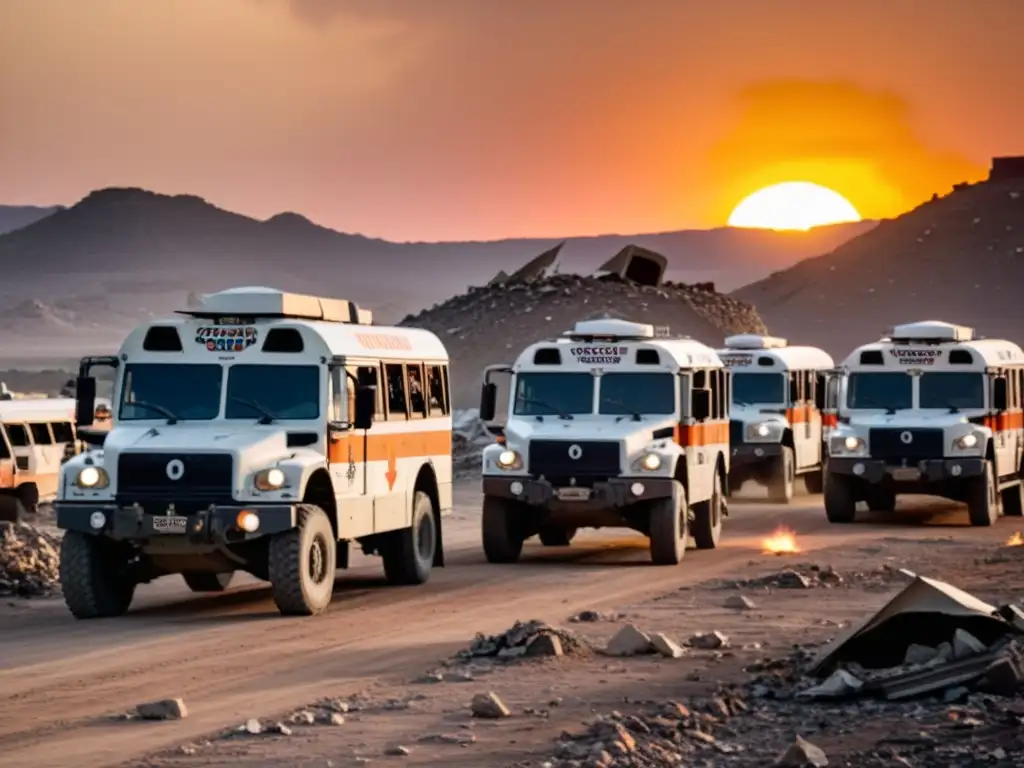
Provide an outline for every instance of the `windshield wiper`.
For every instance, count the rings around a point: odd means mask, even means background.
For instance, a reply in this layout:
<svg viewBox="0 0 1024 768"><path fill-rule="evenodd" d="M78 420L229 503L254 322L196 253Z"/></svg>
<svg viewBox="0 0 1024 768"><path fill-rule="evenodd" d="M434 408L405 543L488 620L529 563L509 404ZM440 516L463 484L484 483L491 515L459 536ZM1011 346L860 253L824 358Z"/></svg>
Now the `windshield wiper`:
<svg viewBox="0 0 1024 768"><path fill-rule="evenodd" d="M143 401L134 401L129 403L130 405L143 408L160 414L166 418L168 425L173 425L177 423L179 418L174 412L164 406Z"/></svg>
<svg viewBox="0 0 1024 768"><path fill-rule="evenodd" d="M517 401L518 403L535 405L552 411L562 419L567 420L573 420L573 416L557 408L546 402L530 398L519 398ZM543 414L531 414L542 420Z"/></svg>
<svg viewBox="0 0 1024 768"><path fill-rule="evenodd" d="M263 425L268 425L274 422L279 417L256 400L252 400L235 396L229 398L232 402L236 402L251 408L256 411L260 412L262 416L257 423Z"/></svg>
<svg viewBox="0 0 1024 768"><path fill-rule="evenodd" d="M628 411L633 421L641 421L642 417L640 413L632 409L629 404L619 400L603 400L603 404L615 405L620 406ZM616 419L616 423L620 422L628 414L621 414Z"/></svg>
<svg viewBox="0 0 1024 768"><path fill-rule="evenodd" d="M895 415L898 409L894 407L883 404L875 400L869 398L863 402L859 402L855 408L878 409L884 409L887 415Z"/></svg>

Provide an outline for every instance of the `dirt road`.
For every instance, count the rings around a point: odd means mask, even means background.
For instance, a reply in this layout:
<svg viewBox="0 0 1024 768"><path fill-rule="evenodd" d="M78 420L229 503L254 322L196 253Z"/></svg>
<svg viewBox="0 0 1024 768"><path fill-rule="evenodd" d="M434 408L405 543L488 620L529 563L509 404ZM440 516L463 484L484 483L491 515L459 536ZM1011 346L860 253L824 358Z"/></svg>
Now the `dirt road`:
<svg viewBox="0 0 1024 768"><path fill-rule="evenodd" d="M344 697L378 681L416 676L425 666L463 646L477 632L498 632L519 617L562 621L570 612L619 604L728 572L760 552L760 541L781 523L797 531L804 550L893 536L920 536L920 528L878 524L835 526L825 522L820 496L800 497L789 508L760 503L734 503L719 550L689 553L679 568L651 567L644 538L615 531L581 536L571 549L546 550L529 543L522 563L512 566L489 566L480 551L478 525L479 496L473 483L457 490L456 512L445 528L450 567L437 571L428 586L399 589L384 587L379 562L367 558L339 578L333 607L327 615L312 619L283 619L276 612L265 588L252 583L213 598L194 598L177 578L142 588L132 613L120 619L76 623L56 601L21 603L3 609L0 639L0 753L7 768L44 765L90 767L116 764L261 715L271 715L327 695ZM175 723L121 723L109 717L147 700L181 696L188 702L189 718ZM965 528L960 533L969 537L980 532Z"/></svg>

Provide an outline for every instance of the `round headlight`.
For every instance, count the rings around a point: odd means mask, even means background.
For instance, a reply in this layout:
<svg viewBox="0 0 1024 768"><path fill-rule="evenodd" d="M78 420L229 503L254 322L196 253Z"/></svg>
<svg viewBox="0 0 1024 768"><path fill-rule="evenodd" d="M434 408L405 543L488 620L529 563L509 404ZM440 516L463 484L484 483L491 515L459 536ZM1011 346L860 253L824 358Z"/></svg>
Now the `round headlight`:
<svg viewBox="0 0 1024 768"><path fill-rule="evenodd" d="M956 440L959 448L966 449L974 448L978 442L977 438L973 433L962 436Z"/></svg>
<svg viewBox="0 0 1024 768"><path fill-rule="evenodd" d="M769 435L770 430L767 424L758 424L755 429L756 434L761 437L765 437Z"/></svg>
<svg viewBox="0 0 1024 768"><path fill-rule="evenodd" d="M844 446L846 450L850 451L854 451L859 447L860 443L860 439L856 437L851 436L845 438L844 442Z"/></svg>
<svg viewBox="0 0 1024 768"><path fill-rule="evenodd" d="M509 467L514 465L518 456L513 450L506 450L501 452L497 458L497 463L504 467Z"/></svg>
<svg viewBox="0 0 1024 768"><path fill-rule="evenodd" d="M641 467L648 471L656 471L662 466L662 458L657 453L646 453L641 459Z"/></svg>
<svg viewBox="0 0 1024 768"><path fill-rule="evenodd" d="M271 486L279 487L284 485L286 480L284 472L278 468L273 468L268 471L266 476L267 484Z"/></svg>
<svg viewBox="0 0 1024 768"><path fill-rule="evenodd" d="M80 471L76 480L76 484L84 488L92 488L99 485L102 477L100 471L95 467L91 466L87 466Z"/></svg>

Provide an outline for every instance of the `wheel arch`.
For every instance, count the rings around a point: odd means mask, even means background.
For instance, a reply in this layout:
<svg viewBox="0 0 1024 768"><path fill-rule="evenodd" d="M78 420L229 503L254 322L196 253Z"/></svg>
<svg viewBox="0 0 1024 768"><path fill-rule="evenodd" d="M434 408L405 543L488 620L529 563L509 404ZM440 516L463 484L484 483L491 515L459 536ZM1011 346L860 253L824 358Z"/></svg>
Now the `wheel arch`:
<svg viewBox="0 0 1024 768"><path fill-rule="evenodd" d="M432 462L427 461L419 469L414 483L412 497L410 501L410 505L418 492L426 493L431 502L437 538L437 545L435 552L433 566L444 567L444 551L439 487L436 472Z"/></svg>

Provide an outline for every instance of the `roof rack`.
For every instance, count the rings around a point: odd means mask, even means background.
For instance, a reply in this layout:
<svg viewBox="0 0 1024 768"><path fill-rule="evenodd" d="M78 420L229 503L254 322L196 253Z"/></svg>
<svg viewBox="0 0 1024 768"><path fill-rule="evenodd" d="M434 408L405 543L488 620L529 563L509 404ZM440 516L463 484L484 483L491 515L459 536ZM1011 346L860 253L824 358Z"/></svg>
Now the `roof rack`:
<svg viewBox="0 0 1024 768"><path fill-rule="evenodd" d="M655 338L655 327L649 324L637 323L615 318L604 318L577 322L572 330L566 331L562 336L575 340L611 339L620 340L638 340Z"/></svg>
<svg viewBox="0 0 1024 768"><path fill-rule="evenodd" d="M372 311L360 309L354 302L342 299L324 298L308 295L290 293L268 287L239 287L201 296L194 306L177 313L199 318L215 319L232 317L243 318L288 318L363 325L372 325Z"/></svg>
<svg viewBox="0 0 1024 768"><path fill-rule="evenodd" d="M926 343L961 342L972 341L974 337L974 329L966 326L961 326L938 320L926 320L893 326L887 336L888 340L894 343Z"/></svg>
<svg viewBox="0 0 1024 768"><path fill-rule="evenodd" d="M728 337L724 339L724 344L726 348L741 350L760 350L784 348L788 345L787 339L783 338L756 334L736 334Z"/></svg>

